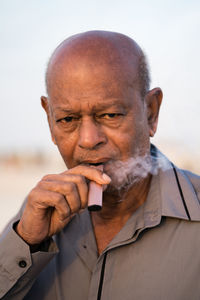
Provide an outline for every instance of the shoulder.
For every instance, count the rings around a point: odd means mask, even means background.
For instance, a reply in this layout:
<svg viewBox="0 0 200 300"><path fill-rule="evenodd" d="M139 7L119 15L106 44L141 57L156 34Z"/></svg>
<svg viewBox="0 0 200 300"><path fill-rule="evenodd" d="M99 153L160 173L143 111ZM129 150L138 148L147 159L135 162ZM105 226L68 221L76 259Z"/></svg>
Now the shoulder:
<svg viewBox="0 0 200 300"><path fill-rule="evenodd" d="M181 170L190 183L191 183L198 198L200 201L200 176L191 172L187 170Z"/></svg>
<svg viewBox="0 0 200 300"><path fill-rule="evenodd" d="M162 191L162 195L165 195L163 202L168 208L167 212L174 216L177 216L194 221L200 221L200 176L197 175L187 170L180 169L176 166L161 152L154 146L154 153L156 150L156 159L159 163L159 170L160 186ZM169 210L169 207L174 208Z"/></svg>

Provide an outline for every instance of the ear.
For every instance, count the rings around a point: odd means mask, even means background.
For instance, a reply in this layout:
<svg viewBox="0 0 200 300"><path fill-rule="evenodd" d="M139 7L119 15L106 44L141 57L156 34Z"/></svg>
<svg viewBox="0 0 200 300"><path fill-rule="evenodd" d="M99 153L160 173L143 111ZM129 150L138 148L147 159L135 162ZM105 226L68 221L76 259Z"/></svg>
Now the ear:
<svg viewBox="0 0 200 300"><path fill-rule="evenodd" d="M48 122L51 134L51 138L54 144L56 145L56 143L53 132L51 117L51 113L50 111L48 98L44 96L41 96L41 104L47 115Z"/></svg>
<svg viewBox="0 0 200 300"><path fill-rule="evenodd" d="M159 88L155 88L151 90L150 90L145 97L145 101L147 106L147 114L149 130L149 136L152 137L153 137L157 129L158 119L159 111L163 96L162 90Z"/></svg>

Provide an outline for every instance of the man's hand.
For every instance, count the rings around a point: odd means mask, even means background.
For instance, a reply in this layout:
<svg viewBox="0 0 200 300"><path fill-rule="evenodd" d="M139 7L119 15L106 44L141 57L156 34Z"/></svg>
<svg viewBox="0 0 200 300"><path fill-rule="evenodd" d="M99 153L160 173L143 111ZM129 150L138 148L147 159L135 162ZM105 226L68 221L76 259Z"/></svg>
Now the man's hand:
<svg viewBox="0 0 200 300"><path fill-rule="evenodd" d="M16 228L17 233L30 245L38 244L58 232L70 221L72 217L82 209L87 208L88 196L88 187L87 180L91 180L103 185L110 184L110 178L99 170L90 166L79 165L79 166L57 175L46 175L29 194L25 209L21 219Z"/></svg>

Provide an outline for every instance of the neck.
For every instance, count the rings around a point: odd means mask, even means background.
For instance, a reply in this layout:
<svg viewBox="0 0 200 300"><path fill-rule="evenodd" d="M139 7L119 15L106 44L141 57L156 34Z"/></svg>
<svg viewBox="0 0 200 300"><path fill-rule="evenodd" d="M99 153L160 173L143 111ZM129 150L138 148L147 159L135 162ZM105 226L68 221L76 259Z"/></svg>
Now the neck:
<svg viewBox="0 0 200 300"><path fill-rule="evenodd" d="M93 212L92 213L93 218L101 220L106 222L123 219L131 216L146 200L148 193L152 176L150 174L149 176L137 183L126 191L122 191L121 193L116 193L104 192L103 206L101 211Z"/></svg>

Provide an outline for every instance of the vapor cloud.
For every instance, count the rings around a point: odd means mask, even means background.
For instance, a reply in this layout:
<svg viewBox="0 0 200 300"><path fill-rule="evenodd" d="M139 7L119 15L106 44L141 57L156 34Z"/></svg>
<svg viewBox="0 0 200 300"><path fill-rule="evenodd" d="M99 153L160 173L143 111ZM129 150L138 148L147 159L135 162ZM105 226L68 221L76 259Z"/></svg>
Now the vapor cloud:
<svg viewBox="0 0 200 300"><path fill-rule="evenodd" d="M159 169L166 170L172 167L169 162L161 153L157 152L157 156L153 151L152 153L141 156L132 157L126 161L110 161L104 165L104 172L110 176L112 180L109 188L114 189L119 191L126 188L127 189L132 185L136 184L138 182L142 179L148 176L149 173L153 175L157 174Z"/></svg>

